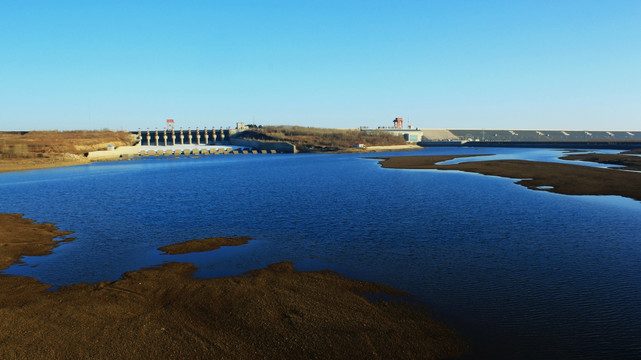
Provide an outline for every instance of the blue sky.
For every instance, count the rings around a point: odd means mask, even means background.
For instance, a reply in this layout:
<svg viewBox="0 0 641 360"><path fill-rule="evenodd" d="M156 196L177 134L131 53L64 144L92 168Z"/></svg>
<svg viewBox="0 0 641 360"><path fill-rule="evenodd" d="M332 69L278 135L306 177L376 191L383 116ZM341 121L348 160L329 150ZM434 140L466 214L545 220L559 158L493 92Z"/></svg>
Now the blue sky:
<svg viewBox="0 0 641 360"><path fill-rule="evenodd" d="M424 128L592 129L641 130L641 1L637 0L436 1L242 1L47 1L1 0L0 5L0 130L69 129L128 129L163 127L166 119L175 118L176 127L228 127L240 122L268 125L293 124L305 126L346 128L388 126L395 117L404 117L409 124Z"/></svg>

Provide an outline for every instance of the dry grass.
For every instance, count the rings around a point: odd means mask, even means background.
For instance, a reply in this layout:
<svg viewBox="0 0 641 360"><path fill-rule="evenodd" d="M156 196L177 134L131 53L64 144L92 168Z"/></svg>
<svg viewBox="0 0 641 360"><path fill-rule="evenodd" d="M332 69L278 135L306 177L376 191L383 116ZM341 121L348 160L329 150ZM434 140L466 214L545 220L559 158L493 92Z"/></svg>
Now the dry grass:
<svg viewBox="0 0 641 360"><path fill-rule="evenodd" d="M299 151L303 152L314 151L338 151L353 148L355 144L360 143L370 146L378 146L401 145L407 144L402 137L386 133L373 134L370 132L364 132L359 130L343 129L334 129L292 126L264 126L243 132L239 136L245 139L267 141L284 141L289 142L295 145Z"/></svg>
<svg viewBox="0 0 641 360"><path fill-rule="evenodd" d="M109 144L117 146L132 145L133 141L132 135L124 131L111 131L107 130L93 131L41 131L19 132L0 132L0 158L5 159L23 159L43 157L47 157L52 154L71 154L82 155L87 152L106 149Z"/></svg>

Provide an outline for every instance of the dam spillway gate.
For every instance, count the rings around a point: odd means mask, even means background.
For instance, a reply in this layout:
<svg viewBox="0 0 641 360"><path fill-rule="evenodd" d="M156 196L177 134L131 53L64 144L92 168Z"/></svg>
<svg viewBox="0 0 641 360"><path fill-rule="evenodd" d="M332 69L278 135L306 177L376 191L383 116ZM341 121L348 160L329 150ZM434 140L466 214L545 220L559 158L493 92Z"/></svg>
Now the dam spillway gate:
<svg viewBox="0 0 641 360"><path fill-rule="evenodd" d="M217 129L213 128L209 130L207 128L191 130L190 128L186 130L181 129L177 130L153 130L139 131L137 135L141 146L167 146L186 145L190 146L211 145L222 145L228 143L231 136L236 130L224 129Z"/></svg>

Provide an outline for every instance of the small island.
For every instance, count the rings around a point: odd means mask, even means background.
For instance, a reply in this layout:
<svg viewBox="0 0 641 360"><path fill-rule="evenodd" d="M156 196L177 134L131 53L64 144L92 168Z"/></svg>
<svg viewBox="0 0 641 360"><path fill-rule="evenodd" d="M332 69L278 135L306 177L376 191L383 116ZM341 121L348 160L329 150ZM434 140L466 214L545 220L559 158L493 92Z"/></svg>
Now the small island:
<svg viewBox="0 0 641 360"><path fill-rule="evenodd" d="M216 238L196 239L161 247L157 250L163 251L165 254L172 255L185 254L189 253L210 251L218 249L223 246L238 246L246 244L252 238L246 237L214 237Z"/></svg>

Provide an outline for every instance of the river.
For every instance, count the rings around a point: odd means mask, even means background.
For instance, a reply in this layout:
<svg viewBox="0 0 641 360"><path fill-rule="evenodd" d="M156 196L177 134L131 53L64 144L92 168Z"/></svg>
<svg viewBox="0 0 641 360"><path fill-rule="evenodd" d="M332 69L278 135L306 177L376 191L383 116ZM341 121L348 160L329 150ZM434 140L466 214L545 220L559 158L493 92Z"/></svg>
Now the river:
<svg viewBox="0 0 641 360"><path fill-rule="evenodd" d="M456 329L473 347L471 358L570 359L641 359L641 202L614 196L569 196L525 189L510 179L451 171L382 169L377 162L364 156L463 154L498 154L494 158L558 161L563 151L550 149L470 148L430 148L418 151L384 154L298 154L205 156L198 158L162 159L98 163L82 166L0 174L0 212L20 213L39 222L54 222L60 229L74 231L74 241L60 245L50 256L25 258L24 264L13 266L4 273L32 276L55 286L118 279L125 272L170 261L193 261L200 269L195 276L207 277L235 275L282 260L293 261L299 270L331 269L353 278L383 283L406 291L436 310L434 315ZM247 245L205 253L175 256L161 255L157 247L181 241L216 236L249 236L254 239Z"/></svg>

